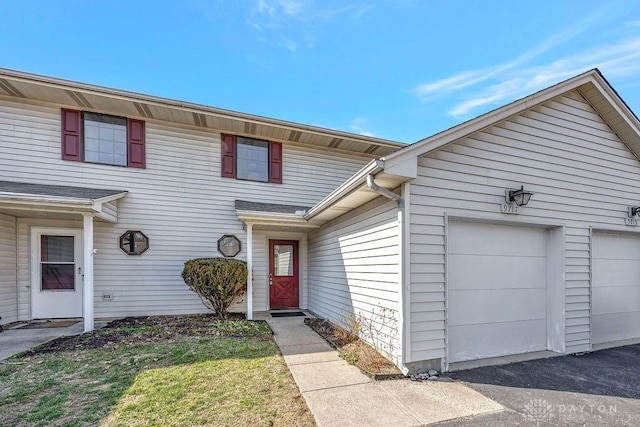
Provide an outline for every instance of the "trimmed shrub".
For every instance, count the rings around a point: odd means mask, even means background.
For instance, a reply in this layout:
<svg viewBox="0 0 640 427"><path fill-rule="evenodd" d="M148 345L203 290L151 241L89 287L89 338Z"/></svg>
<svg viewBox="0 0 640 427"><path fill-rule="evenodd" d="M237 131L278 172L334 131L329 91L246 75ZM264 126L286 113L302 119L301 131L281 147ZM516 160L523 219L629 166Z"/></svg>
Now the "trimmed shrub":
<svg viewBox="0 0 640 427"><path fill-rule="evenodd" d="M248 271L246 262L241 260L224 258L199 258L186 261L182 274L182 278L190 289L199 295L205 305L221 318L227 318L227 309L235 302L239 301L246 293Z"/></svg>

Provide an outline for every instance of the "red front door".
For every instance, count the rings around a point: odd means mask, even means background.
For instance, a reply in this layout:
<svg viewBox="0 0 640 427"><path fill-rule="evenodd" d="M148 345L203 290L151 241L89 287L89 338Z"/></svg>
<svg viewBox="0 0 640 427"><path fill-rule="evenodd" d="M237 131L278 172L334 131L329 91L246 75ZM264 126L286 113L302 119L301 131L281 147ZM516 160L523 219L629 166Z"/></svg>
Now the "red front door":
<svg viewBox="0 0 640 427"><path fill-rule="evenodd" d="M298 242L285 240L269 240L269 283L270 309L299 308L299 280L298 257Z"/></svg>

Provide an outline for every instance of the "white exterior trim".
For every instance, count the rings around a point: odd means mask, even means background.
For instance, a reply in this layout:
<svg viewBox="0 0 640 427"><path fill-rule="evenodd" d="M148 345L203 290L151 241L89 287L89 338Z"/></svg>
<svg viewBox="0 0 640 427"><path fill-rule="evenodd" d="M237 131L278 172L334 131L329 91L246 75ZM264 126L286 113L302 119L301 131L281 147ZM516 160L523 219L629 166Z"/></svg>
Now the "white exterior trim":
<svg viewBox="0 0 640 427"><path fill-rule="evenodd" d="M94 267L93 263L94 247L94 223L92 214L85 214L83 217L83 275L84 279L83 294L84 308L83 312L84 320L84 332L91 332L94 328L94 303L93 299L94 293Z"/></svg>
<svg viewBox="0 0 640 427"><path fill-rule="evenodd" d="M247 222L246 226L247 242L247 267L248 271L247 282L247 303L246 316L247 320L253 320L253 224Z"/></svg>

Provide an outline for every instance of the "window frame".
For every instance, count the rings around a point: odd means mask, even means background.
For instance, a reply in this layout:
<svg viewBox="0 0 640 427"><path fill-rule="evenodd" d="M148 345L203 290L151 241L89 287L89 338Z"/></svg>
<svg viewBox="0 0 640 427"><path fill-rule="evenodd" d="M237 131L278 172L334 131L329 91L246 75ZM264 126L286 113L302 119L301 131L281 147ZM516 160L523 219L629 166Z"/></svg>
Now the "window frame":
<svg viewBox="0 0 640 427"><path fill-rule="evenodd" d="M237 180L261 183L271 183L282 184L283 180L282 173L282 143L256 138L252 136L221 134L221 176L225 178L233 178ZM266 181L247 178L238 178L238 138L244 138L257 141L262 141L267 143L267 163L268 175Z"/></svg>
<svg viewBox="0 0 640 427"><path fill-rule="evenodd" d="M82 158L84 163L104 165L119 167L129 167L129 126L128 119L125 117L108 114L98 113L86 111L82 111L81 114L82 138ZM126 158L125 160L125 164L119 164L86 160L86 153L87 149L86 138L86 114L97 116L106 117L123 120L125 129L125 142L126 146L125 153ZM97 141L101 141L99 137ZM89 121L96 122L91 120Z"/></svg>
<svg viewBox="0 0 640 427"><path fill-rule="evenodd" d="M143 120L92 111L83 111L61 108L61 156L62 160L117 167L146 168L146 124ZM126 156L127 160L125 165L116 164L91 161L86 160L85 151L84 124L85 126L85 113L101 116L112 117L126 120Z"/></svg>
<svg viewBox="0 0 640 427"><path fill-rule="evenodd" d="M236 161L235 167L237 180L254 182L269 183L270 171L271 145L268 140L264 140L255 138L240 136L236 136L236 157L235 161ZM238 176L240 168L239 165L240 161L239 150L239 145L250 145L239 141L239 138L242 138L246 140L251 141L261 142L266 144L266 159L263 160L266 164L266 176L265 180L261 180L241 177Z"/></svg>

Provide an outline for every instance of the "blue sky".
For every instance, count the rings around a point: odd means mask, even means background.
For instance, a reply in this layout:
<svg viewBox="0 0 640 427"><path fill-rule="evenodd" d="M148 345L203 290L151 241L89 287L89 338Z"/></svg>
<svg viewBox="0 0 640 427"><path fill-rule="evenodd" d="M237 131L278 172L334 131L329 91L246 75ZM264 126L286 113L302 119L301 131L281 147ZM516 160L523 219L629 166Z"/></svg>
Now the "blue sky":
<svg viewBox="0 0 640 427"><path fill-rule="evenodd" d="M165 97L411 143L596 66L636 113L640 115L640 2L636 1L447 1L392 0L387 1L285 0L76 1L4 0L0 9L0 67L8 68Z"/></svg>

